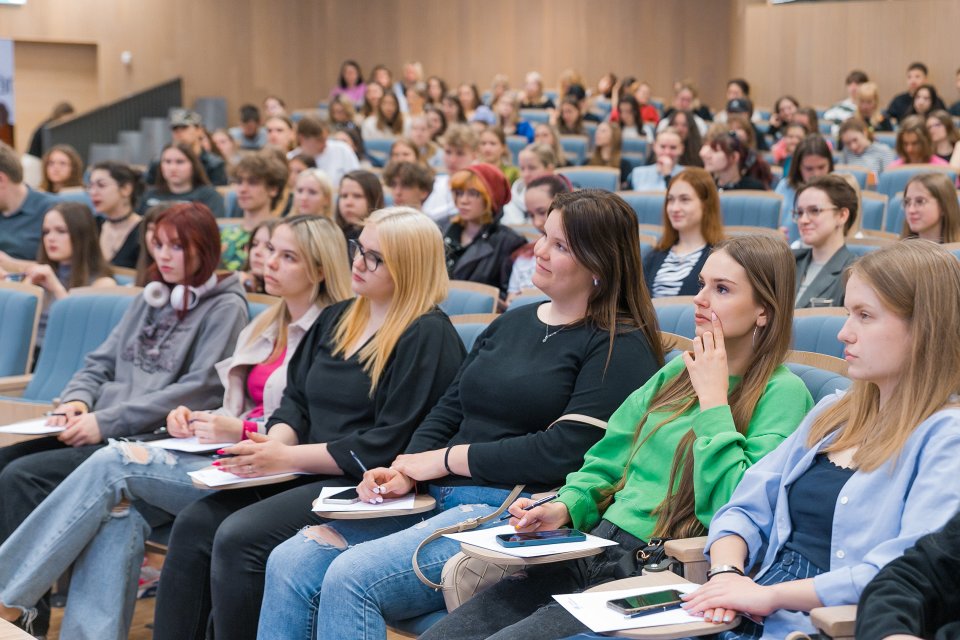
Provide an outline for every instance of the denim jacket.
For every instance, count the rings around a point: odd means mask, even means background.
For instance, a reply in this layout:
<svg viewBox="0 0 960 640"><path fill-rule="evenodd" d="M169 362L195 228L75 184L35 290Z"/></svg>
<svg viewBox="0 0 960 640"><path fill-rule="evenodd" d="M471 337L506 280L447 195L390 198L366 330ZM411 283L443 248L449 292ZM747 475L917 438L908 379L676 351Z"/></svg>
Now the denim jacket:
<svg viewBox="0 0 960 640"><path fill-rule="evenodd" d="M938 411L918 425L899 454L874 471L854 473L841 490L834 508L830 570L813 578L815 590L821 602L827 606L855 604L866 585L884 565L900 556L922 536L939 529L960 509L960 483L955 481L960 474L960 409L949 408ZM835 394L821 401L792 435L775 450L748 469L728 504L718 511L711 524L706 552L717 539L729 535L739 535L748 546L747 568L761 562L758 578L768 570L792 532L787 494L789 488L812 464L816 454L833 439L833 433L811 448L806 443L812 422L824 409L838 400L841 395ZM765 619L763 638L783 638L792 630L813 631L807 614L780 610Z"/></svg>

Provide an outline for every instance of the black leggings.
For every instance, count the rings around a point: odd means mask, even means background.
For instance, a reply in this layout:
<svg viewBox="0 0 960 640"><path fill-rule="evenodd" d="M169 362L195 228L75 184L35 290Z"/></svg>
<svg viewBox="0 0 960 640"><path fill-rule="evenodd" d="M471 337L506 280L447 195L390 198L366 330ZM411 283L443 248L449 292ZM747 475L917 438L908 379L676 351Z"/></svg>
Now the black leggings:
<svg viewBox="0 0 960 640"><path fill-rule="evenodd" d="M181 512L175 520L157 593L154 640L202 640L208 636L208 625L212 626L213 637L231 640L255 640L264 585L266 562L271 551L304 527L324 522L311 511L311 504L325 484L346 486L354 482L341 478L317 480L316 476L298 478L290 482L245 489L221 490L194 503Z"/></svg>

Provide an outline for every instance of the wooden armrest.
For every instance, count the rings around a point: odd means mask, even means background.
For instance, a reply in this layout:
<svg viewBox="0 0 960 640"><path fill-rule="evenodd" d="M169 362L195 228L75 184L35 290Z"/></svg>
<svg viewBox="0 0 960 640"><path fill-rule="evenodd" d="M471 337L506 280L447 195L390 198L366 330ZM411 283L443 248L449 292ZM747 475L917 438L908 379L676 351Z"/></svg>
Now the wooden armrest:
<svg viewBox="0 0 960 640"><path fill-rule="evenodd" d="M814 626L832 638L842 638L846 637L853 638L855 628L857 605L845 605L843 606L821 607L811 610L811 620Z"/></svg>
<svg viewBox="0 0 960 640"><path fill-rule="evenodd" d="M675 539L666 542L664 546L667 555L676 559L683 563L697 562L701 562L705 561L704 553L707 537L696 537L692 538Z"/></svg>
<svg viewBox="0 0 960 640"><path fill-rule="evenodd" d="M26 375L8 376L0 378L0 395L5 395L20 396L23 392L33 377L32 374L24 374Z"/></svg>

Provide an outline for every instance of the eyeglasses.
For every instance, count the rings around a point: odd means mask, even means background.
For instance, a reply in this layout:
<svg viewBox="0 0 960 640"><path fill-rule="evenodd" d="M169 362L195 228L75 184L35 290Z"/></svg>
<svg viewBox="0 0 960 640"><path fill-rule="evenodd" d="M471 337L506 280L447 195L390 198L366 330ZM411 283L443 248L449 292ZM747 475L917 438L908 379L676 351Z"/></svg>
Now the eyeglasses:
<svg viewBox="0 0 960 640"><path fill-rule="evenodd" d="M375 272L380 265L384 262L383 257L373 251L365 250L359 242L355 240L349 240L348 244L351 261L355 260L358 253L362 258L366 268L369 272Z"/></svg>
<svg viewBox="0 0 960 640"><path fill-rule="evenodd" d="M481 192L475 189L469 189L465 190L459 189L453 189L452 193L454 200L458 199L465 196L469 199L475 200L482 197Z"/></svg>
<svg viewBox="0 0 960 640"><path fill-rule="evenodd" d="M838 210L839 208L835 206L831 207L826 207L813 206L805 208L796 208L792 213L792 219L797 222L805 213L810 219L815 219L819 217L822 212L829 210Z"/></svg>
<svg viewBox="0 0 960 640"><path fill-rule="evenodd" d="M921 208L928 204L931 200L925 197L915 197L911 198L904 198L903 203L903 208L908 208L914 206Z"/></svg>

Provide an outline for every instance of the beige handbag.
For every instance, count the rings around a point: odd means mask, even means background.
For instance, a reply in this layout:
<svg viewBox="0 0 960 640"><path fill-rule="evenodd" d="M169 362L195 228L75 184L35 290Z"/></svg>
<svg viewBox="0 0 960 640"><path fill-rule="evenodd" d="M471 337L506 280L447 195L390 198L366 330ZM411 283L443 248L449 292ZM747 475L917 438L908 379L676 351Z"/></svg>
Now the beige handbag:
<svg viewBox="0 0 960 640"><path fill-rule="evenodd" d="M418 578L426 585L436 590L442 590L447 611L452 611L480 592L507 576L524 569L523 565L502 566L458 553L448 560L441 573L441 584L434 583L424 576L419 567L418 554L423 547L446 534L472 530L496 518L500 517L522 492L524 485L516 485L500 507L494 513L478 518L471 518L457 524L438 529L420 543L414 553L412 559L413 569ZM560 422L567 421L578 422L606 430L607 422L581 414L565 414L549 425L547 430ZM556 561L568 559L565 554L557 554Z"/></svg>

